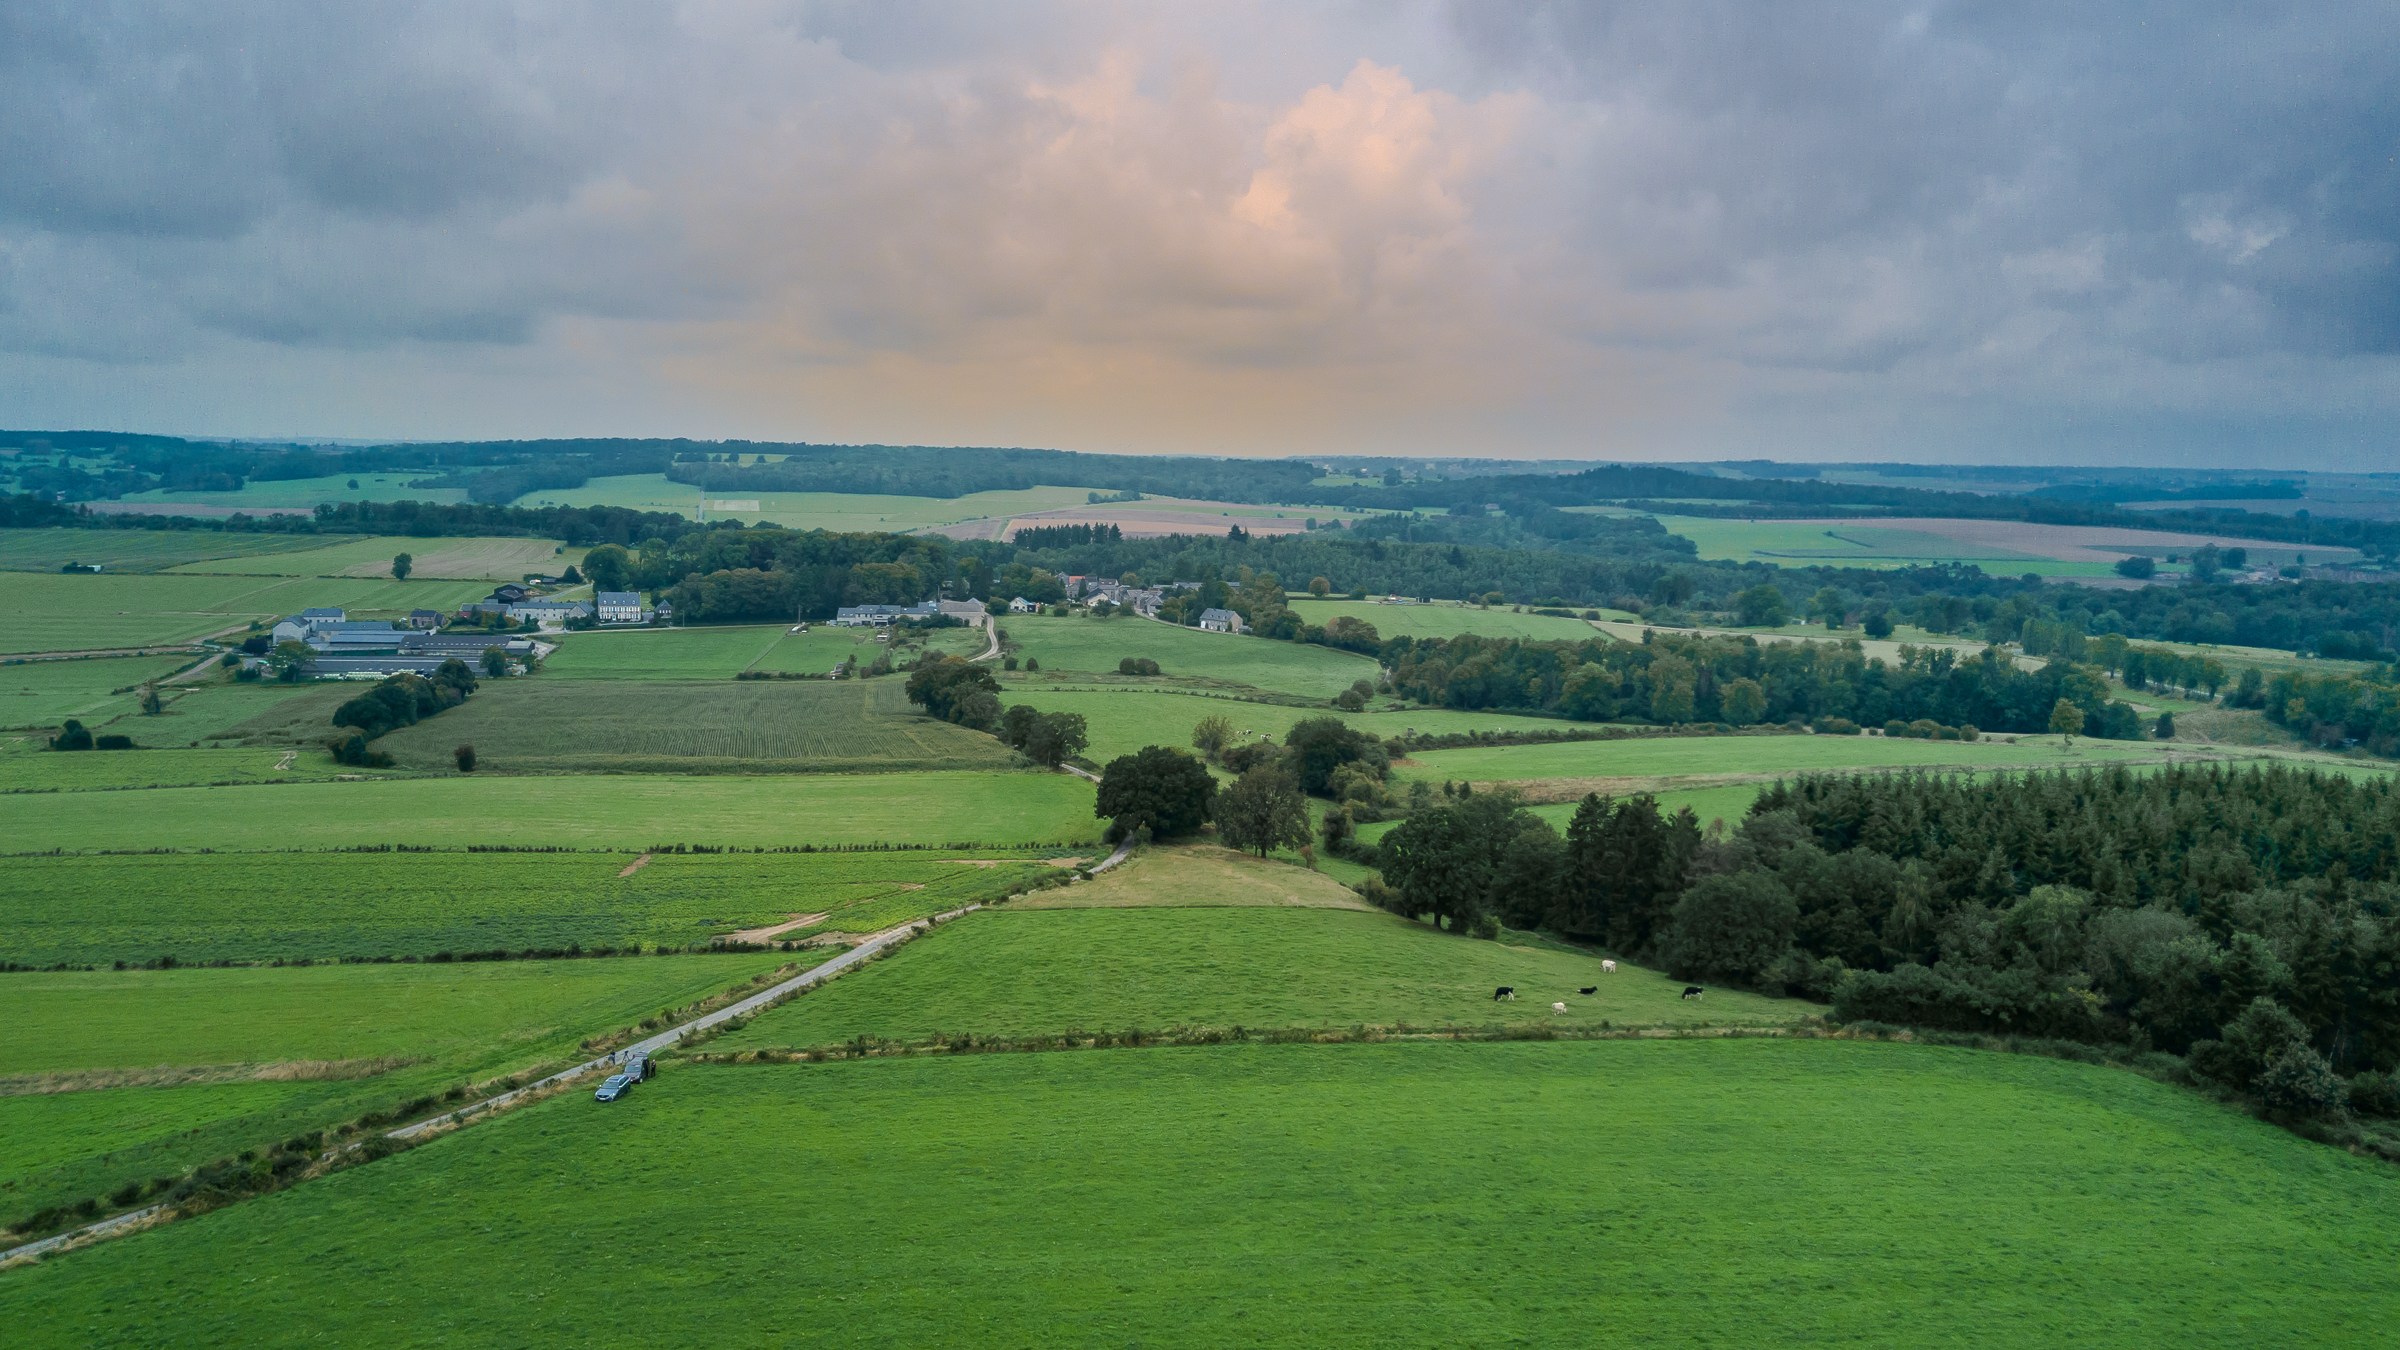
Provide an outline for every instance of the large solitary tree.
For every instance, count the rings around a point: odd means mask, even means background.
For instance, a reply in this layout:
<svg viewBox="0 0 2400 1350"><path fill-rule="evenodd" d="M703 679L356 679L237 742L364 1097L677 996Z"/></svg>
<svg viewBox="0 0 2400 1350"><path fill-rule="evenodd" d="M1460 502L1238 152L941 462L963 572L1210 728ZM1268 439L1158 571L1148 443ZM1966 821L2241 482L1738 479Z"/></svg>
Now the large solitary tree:
<svg viewBox="0 0 2400 1350"><path fill-rule="evenodd" d="M1149 745L1133 755L1119 757L1104 767L1096 799L1095 815L1112 821L1112 840L1146 827L1157 838L1188 833L1206 823L1219 788L1202 761L1178 749Z"/></svg>
<svg viewBox="0 0 2400 1350"><path fill-rule="evenodd" d="M1228 845L1264 857L1279 847L1303 845L1309 841L1310 833L1306 800L1291 773L1280 764L1263 764L1248 770L1215 801L1214 813L1221 839Z"/></svg>
<svg viewBox="0 0 2400 1350"><path fill-rule="evenodd" d="M928 713L943 720L984 730L998 723L1001 713L997 698L998 684L988 668L948 654L938 659L921 662L905 686L908 699L925 707ZM976 694L988 695L984 700L972 697Z"/></svg>
<svg viewBox="0 0 2400 1350"><path fill-rule="evenodd" d="M413 569L413 556L405 551L394 555L391 566L391 572L395 580L406 580Z"/></svg>

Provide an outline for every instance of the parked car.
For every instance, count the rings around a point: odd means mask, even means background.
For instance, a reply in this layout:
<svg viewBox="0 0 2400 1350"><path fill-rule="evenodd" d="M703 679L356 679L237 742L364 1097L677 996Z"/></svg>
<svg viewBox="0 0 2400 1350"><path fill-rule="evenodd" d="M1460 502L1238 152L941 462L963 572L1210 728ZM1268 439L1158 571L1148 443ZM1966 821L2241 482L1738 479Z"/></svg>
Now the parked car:
<svg viewBox="0 0 2400 1350"><path fill-rule="evenodd" d="M614 1102L629 1094L637 1079L630 1075L621 1073L608 1078L595 1093L595 1100L603 1102Z"/></svg>
<svg viewBox="0 0 2400 1350"><path fill-rule="evenodd" d="M645 1054L628 1060L620 1071L622 1075L630 1078L637 1082L649 1080L656 1075L657 1069L655 1062Z"/></svg>

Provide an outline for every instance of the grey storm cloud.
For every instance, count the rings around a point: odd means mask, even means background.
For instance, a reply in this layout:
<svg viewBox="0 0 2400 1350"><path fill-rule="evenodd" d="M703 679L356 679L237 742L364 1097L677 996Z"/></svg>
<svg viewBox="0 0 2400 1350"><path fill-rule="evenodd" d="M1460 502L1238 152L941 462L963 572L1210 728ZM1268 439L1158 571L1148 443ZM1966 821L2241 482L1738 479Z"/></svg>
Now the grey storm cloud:
<svg viewBox="0 0 2400 1350"><path fill-rule="evenodd" d="M29 3L0 7L0 397L63 424L98 387L140 391L96 404L157 430L312 425L327 434L677 433L935 439L1273 453L1384 447L1435 453L2207 459L2280 446L2319 456L2373 456L2400 400L2400 19L2390 6L1544 3L1145 7L1127 4L311 5L234 2L209 6Z"/></svg>

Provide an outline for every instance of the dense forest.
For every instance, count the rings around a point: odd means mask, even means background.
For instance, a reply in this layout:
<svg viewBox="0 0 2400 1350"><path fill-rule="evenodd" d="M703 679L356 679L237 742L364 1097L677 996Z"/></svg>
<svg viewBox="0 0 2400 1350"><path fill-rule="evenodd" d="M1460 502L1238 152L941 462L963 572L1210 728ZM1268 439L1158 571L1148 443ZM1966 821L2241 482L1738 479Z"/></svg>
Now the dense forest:
<svg viewBox="0 0 2400 1350"><path fill-rule="evenodd" d="M1392 889L1369 887L1387 907L1469 928L1484 914L1602 941L1621 953L1658 961L1681 978L1738 983L1832 999L1840 1019L2063 1038L2188 1056L2192 1071L2299 1109L2324 1108L2345 1090L2332 1074L2388 1074L2400 1065L2400 790L2392 782L2289 769L2208 767L1988 776L1870 775L1802 778L1764 791L1736 830L1703 829L1688 811L1664 818L1650 799L1586 798L1563 836L1501 794L1445 795L1386 836L1376 856Z"/></svg>

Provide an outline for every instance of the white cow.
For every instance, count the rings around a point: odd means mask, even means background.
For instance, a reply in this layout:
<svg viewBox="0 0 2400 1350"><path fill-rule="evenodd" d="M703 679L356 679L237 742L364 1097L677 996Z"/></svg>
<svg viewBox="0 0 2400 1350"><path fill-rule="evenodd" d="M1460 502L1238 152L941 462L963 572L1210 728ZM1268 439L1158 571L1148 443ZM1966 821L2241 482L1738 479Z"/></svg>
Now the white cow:
<svg viewBox="0 0 2400 1350"><path fill-rule="evenodd" d="M1563 1014L1567 1011L1567 1005L1563 1002L1553 1002L1552 1007L1554 1013Z"/></svg>
<svg viewBox="0 0 2400 1350"><path fill-rule="evenodd" d="M1604 960L1601 964L1604 973L1615 973L1617 965L1614 960Z"/></svg>

